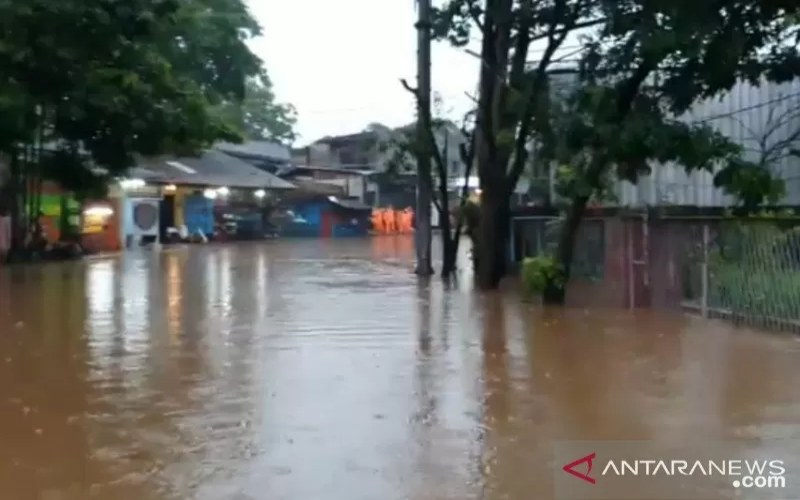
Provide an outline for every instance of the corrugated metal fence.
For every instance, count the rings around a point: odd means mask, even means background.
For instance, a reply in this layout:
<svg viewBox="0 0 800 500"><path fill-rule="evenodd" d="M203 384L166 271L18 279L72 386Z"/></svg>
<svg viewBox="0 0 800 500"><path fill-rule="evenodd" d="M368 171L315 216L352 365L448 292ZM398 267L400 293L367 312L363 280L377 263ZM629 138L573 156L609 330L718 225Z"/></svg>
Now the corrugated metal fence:
<svg viewBox="0 0 800 500"><path fill-rule="evenodd" d="M765 82L758 86L742 83L737 84L730 92L717 99L711 99L697 104L681 119L686 122L707 124L744 147L747 160L762 162L786 183L786 195L780 204L800 205L800 157L789 155L791 147L800 149L800 79L789 83L778 85ZM722 206L732 205L734 200L713 185L713 174L708 172L695 172L687 174L682 165L666 164L653 169L653 173L642 177L636 185L623 181L618 182L616 192L618 206L643 207L649 205Z"/></svg>

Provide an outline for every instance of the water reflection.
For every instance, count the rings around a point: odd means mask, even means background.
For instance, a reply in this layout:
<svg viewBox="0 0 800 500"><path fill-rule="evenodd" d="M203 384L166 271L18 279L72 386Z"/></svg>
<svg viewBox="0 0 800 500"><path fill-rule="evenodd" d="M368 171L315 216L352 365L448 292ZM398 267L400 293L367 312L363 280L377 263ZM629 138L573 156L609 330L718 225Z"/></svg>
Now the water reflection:
<svg viewBox="0 0 800 500"><path fill-rule="evenodd" d="M412 238L388 237L362 241L310 242L276 241L258 245L189 247L157 253L130 253L126 258L0 270L0 443L0 492L4 498L117 499L322 498L335 500L408 498L418 500L551 498L552 479L551 446L558 439L665 439L678 442L701 434L712 437L799 438L800 344L790 338L733 330L724 324L646 312L571 309L552 311L521 302L515 293L480 294L433 279L422 283L408 271L413 267Z"/></svg>

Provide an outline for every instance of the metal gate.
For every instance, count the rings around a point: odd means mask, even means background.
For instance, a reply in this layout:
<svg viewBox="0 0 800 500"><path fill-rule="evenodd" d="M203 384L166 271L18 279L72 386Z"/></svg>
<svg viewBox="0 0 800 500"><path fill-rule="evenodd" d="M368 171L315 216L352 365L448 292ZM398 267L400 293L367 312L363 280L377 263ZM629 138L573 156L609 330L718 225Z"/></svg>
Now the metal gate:
<svg viewBox="0 0 800 500"><path fill-rule="evenodd" d="M649 231L648 216L646 212L626 219L627 258L628 266L628 304L630 308L648 307L651 301L650 290L651 282L650 278Z"/></svg>

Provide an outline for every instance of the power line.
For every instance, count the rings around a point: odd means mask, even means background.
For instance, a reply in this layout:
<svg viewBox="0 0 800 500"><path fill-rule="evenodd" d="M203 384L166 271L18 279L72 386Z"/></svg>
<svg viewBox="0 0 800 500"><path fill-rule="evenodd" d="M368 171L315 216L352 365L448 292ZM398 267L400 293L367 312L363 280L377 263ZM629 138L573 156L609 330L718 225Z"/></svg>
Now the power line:
<svg viewBox="0 0 800 500"><path fill-rule="evenodd" d="M692 123L705 123L707 122L725 118L729 118L741 113L757 109L788 100L796 97L800 97L800 91L792 93L773 99L765 101L749 106L742 107L732 111L711 116L692 121Z"/></svg>

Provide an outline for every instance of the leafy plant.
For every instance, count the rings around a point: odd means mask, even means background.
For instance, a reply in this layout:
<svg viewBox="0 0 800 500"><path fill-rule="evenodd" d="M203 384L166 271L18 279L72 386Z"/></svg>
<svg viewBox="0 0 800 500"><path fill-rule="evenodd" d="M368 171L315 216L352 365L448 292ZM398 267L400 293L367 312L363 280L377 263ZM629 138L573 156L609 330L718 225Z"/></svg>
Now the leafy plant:
<svg viewBox="0 0 800 500"><path fill-rule="evenodd" d="M139 155L193 154L220 140L241 141L242 122L218 112L217 107L226 103L239 103L247 96L246 83L261 76L261 103L272 98L260 59L246 46L249 38L259 33L259 27L242 0L132 0L125 2L110 0L31 0L21 1L0 0L0 65L3 69L3 79L0 83L0 153L7 157L11 175L9 183L15 247L20 245L26 231L24 213L35 212L41 201L41 185L45 176L62 182L78 192L97 192L93 166L101 166L109 176L123 175Z"/></svg>
<svg viewBox="0 0 800 500"><path fill-rule="evenodd" d="M800 317L800 228L785 230L779 228L774 216L757 221L741 222L724 225L718 240L718 247L709 253L710 290L709 303L711 307L729 310L736 314L759 319L773 318L794 320Z"/></svg>
<svg viewBox="0 0 800 500"><path fill-rule="evenodd" d="M525 291L532 294L542 294L548 286L564 287L565 283L563 280L563 268L555 258L549 255L541 255L534 257L529 257L524 259L522 265L522 281Z"/></svg>

